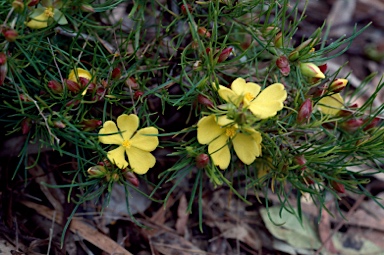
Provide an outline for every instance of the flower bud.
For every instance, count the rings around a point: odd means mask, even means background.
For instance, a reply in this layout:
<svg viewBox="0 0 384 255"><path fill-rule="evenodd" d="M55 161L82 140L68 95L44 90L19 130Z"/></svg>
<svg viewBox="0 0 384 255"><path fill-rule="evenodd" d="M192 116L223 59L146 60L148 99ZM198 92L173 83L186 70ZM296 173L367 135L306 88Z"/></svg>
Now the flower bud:
<svg viewBox="0 0 384 255"><path fill-rule="evenodd" d="M364 128L363 130L366 131L373 128L378 126L381 120L379 117L374 117L376 118L371 119L373 118L368 118L364 120L364 124L367 124Z"/></svg>
<svg viewBox="0 0 384 255"><path fill-rule="evenodd" d="M141 98L144 94L142 91L135 91L134 96L134 100L137 100Z"/></svg>
<svg viewBox="0 0 384 255"><path fill-rule="evenodd" d="M356 131L364 124L364 120L360 119L358 119L352 118L354 119L350 119L340 124L341 128L348 132L352 133Z"/></svg>
<svg viewBox="0 0 384 255"><path fill-rule="evenodd" d="M283 46L283 41L282 32L278 32L280 33L277 33L274 39L274 43L275 47L280 48Z"/></svg>
<svg viewBox="0 0 384 255"><path fill-rule="evenodd" d="M115 80L118 80L121 76L121 69L117 67L113 69L111 74L111 78Z"/></svg>
<svg viewBox="0 0 384 255"><path fill-rule="evenodd" d="M321 72L324 73L327 71L327 63L325 63L323 64L318 66Z"/></svg>
<svg viewBox="0 0 384 255"><path fill-rule="evenodd" d="M36 5L41 1L39 0L30 0L28 4L29 7L31 7Z"/></svg>
<svg viewBox="0 0 384 255"><path fill-rule="evenodd" d="M87 4L83 3L80 7L80 8L83 12L94 13L95 11L93 7L89 4Z"/></svg>
<svg viewBox="0 0 384 255"><path fill-rule="evenodd" d="M101 120L93 119L85 119L81 121L80 124L82 127L83 131L90 132L88 131L92 131L98 128L102 123L102 121Z"/></svg>
<svg viewBox="0 0 384 255"><path fill-rule="evenodd" d="M52 122L54 127L62 129L64 129L66 126L62 121L58 120L56 121L54 121Z"/></svg>
<svg viewBox="0 0 384 255"><path fill-rule="evenodd" d="M286 56L282 55L275 61L276 65L279 69L283 76L288 76L290 72L290 66L288 58Z"/></svg>
<svg viewBox="0 0 384 255"><path fill-rule="evenodd" d="M52 91L54 93L58 94L62 92L63 91L63 87L62 84L57 81L52 80L48 82L48 86Z"/></svg>
<svg viewBox="0 0 384 255"><path fill-rule="evenodd" d="M2 65L6 64L7 60L7 57L5 53L1 52L0 53L0 65Z"/></svg>
<svg viewBox="0 0 384 255"><path fill-rule="evenodd" d="M5 38L8 42L13 42L17 39L18 35L18 32L16 30L10 29L8 31L7 29L4 33L3 31L3 34Z"/></svg>
<svg viewBox="0 0 384 255"><path fill-rule="evenodd" d="M209 108L214 108L214 106L213 102L206 97L201 94L199 94L197 98L198 102L203 105Z"/></svg>
<svg viewBox="0 0 384 255"><path fill-rule="evenodd" d="M331 92L338 93L342 91L346 86L348 82L348 80L346 79L335 79L329 86L328 90Z"/></svg>
<svg viewBox="0 0 384 255"><path fill-rule="evenodd" d="M206 38L210 38L211 36L211 34L207 29L203 27L199 27L197 31L197 33L201 36Z"/></svg>
<svg viewBox="0 0 384 255"><path fill-rule="evenodd" d="M303 166L300 168L303 172L306 168L306 166L305 166L307 162L304 156L305 155L298 155L296 156L295 156L293 160L295 164L296 163L298 165Z"/></svg>
<svg viewBox="0 0 384 255"><path fill-rule="evenodd" d="M96 165L91 167L87 170L87 172L91 178L101 178L105 177L105 176L107 172L106 168L104 166Z"/></svg>
<svg viewBox="0 0 384 255"><path fill-rule="evenodd" d="M190 14L192 11L192 6L189 4L184 4L181 6L181 10L182 14L187 15L187 14L189 10ZM188 8L188 11L187 10Z"/></svg>
<svg viewBox="0 0 384 255"><path fill-rule="evenodd" d="M24 4L22 0L14 0L11 5L12 5L12 6L14 9L16 13L22 13L24 9L25 5L24 7Z"/></svg>
<svg viewBox="0 0 384 255"><path fill-rule="evenodd" d="M315 64L311 63L300 63L300 65L299 66L303 76L305 76L309 78L318 78L322 79L326 77L325 76Z"/></svg>
<svg viewBox="0 0 384 255"><path fill-rule="evenodd" d="M67 108L68 107L73 107L77 106L80 102L81 101L77 99L73 99L69 101L66 103Z"/></svg>
<svg viewBox="0 0 384 255"><path fill-rule="evenodd" d="M29 118L24 118L21 122L21 130L23 135L28 134L31 128L31 119Z"/></svg>
<svg viewBox="0 0 384 255"><path fill-rule="evenodd" d="M298 59L300 55L298 51L295 50L293 51L289 54L288 58L290 61L294 61Z"/></svg>
<svg viewBox="0 0 384 255"><path fill-rule="evenodd" d="M130 77L127 80L126 78L125 84L126 86L131 88L134 89L138 89L139 87L135 79L136 78Z"/></svg>
<svg viewBox="0 0 384 255"><path fill-rule="evenodd" d="M125 179L130 182L133 186L138 187L139 185L140 184L138 179L136 175L132 172L126 169L125 168L122 172Z"/></svg>
<svg viewBox="0 0 384 255"><path fill-rule="evenodd" d="M234 48L229 47L227 48L225 48L220 54L218 58L217 62L220 63L226 60L230 55L233 49Z"/></svg>
<svg viewBox="0 0 384 255"><path fill-rule="evenodd" d="M112 165L110 161L106 158L104 158L103 161L97 163L97 165L108 167L111 167Z"/></svg>
<svg viewBox="0 0 384 255"><path fill-rule="evenodd" d="M0 66L0 86L3 85L3 84L5 80L8 69L8 65L9 64L5 63L1 65Z"/></svg>
<svg viewBox="0 0 384 255"><path fill-rule="evenodd" d="M209 159L210 160L208 155L206 154L201 154L197 155L195 159L196 165L198 168L202 168L206 167L209 163Z"/></svg>
<svg viewBox="0 0 384 255"><path fill-rule="evenodd" d="M332 180L330 184L331 184L332 188L339 193L345 193L345 188L344 184L342 184L336 181Z"/></svg>
<svg viewBox="0 0 384 255"><path fill-rule="evenodd" d="M81 89L80 85L76 82L69 79L64 79L66 85L68 90L75 93L78 93Z"/></svg>
<svg viewBox="0 0 384 255"><path fill-rule="evenodd" d="M32 101L29 96L28 96L24 94L19 94L19 99L23 102L32 102Z"/></svg>
<svg viewBox="0 0 384 255"><path fill-rule="evenodd" d="M299 109L297 117L297 123L300 124L306 123L309 119L313 110L313 104L311 99L309 98L307 98L302 104Z"/></svg>

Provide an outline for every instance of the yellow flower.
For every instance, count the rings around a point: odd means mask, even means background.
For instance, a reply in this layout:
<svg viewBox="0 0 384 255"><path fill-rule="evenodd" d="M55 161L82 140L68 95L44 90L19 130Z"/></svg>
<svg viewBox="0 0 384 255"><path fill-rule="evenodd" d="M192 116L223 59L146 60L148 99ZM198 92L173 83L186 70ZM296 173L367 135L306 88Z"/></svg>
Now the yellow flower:
<svg viewBox="0 0 384 255"><path fill-rule="evenodd" d="M52 1L44 1L44 6L40 5L35 9L32 12L29 16L31 20L25 24L32 29L39 29L47 27L49 19L52 19L56 21L59 25L63 25L68 24L68 22L65 17L64 15L59 9L61 6L61 4L57 4L62 1L57 1L53 3Z"/></svg>
<svg viewBox="0 0 384 255"><path fill-rule="evenodd" d="M250 82L247 83L243 78L237 78L232 84L230 89L220 85L218 92L221 98L238 106L243 102L243 107L247 108L257 117L261 119L265 119L276 115L278 111L282 109L284 105L283 104L287 96L284 86L280 83L276 83L269 86L261 92L261 88L258 84Z"/></svg>
<svg viewBox="0 0 384 255"><path fill-rule="evenodd" d="M215 115L211 115L202 118L197 125L197 139L200 144L208 144L208 151L215 165L218 165L222 169L228 168L231 156L229 146L231 141L237 156L243 163L248 165L252 163L257 157L261 155L261 146L262 138L260 133L252 129L244 129L244 132L240 132L236 124L222 126L217 123ZM229 123L230 121L221 120L220 122Z"/></svg>
<svg viewBox="0 0 384 255"><path fill-rule="evenodd" d="M92 77L91 73L86 70L85 70L81 68L76 68L76 74L74 69L71 70L68 76L68 80L70 80L74 82L79 82L78 78L80 78L80 77L88 79L90 82L92 78ZM76 75L77 72L77 77Z"/></svg>
<svg viewBox="0 0 384 255"><path fill-rule="evenodd" d="M332 115L337 115L339 111L340 111L344 104L344 100L343 99L339 93L334 94L329 96L326 96L322 98L318 101L318 107L317 105L318 110L325 114Z"/></svg>
<svg viewBox="0 0 384 255"><path fill-rule="evenodd" d="M103 127L99 132L99 141L104 144L115 144L120 146L112 150L107 153L108 159L118 167L121 169L127 168L128 164L126 160L125 154L127 154L129 163L134 172L138 174L145 174L149 169L155 165L156 161L155 157L150 152L156 149L159 143L157 135L159 131L154 127L149 127L143 128L137 131L139 124L139 119L137 115L131 114L130 115L122 114L117 119L117 125L112 121L106 121L103 126Z"/></svg>

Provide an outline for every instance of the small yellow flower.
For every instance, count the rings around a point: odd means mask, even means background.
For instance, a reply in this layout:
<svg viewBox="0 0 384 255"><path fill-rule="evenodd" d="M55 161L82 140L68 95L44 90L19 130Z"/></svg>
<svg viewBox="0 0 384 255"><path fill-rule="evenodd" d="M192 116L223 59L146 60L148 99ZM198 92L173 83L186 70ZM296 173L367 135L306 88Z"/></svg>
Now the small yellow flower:
<svg viewBox="0 0 384 255"><path fill-rule="evenodd" d="M92 78L92 77L91 73L86 70L85 70L81 68L76 68L76 74L74 69L71 70L68 76L68 80L79 83L78 77L79 79L80 77L88 79L90 82ZM76 75L77 72L77 77Z"/></svg>
<svg viewBox="0 0 384 255"><path fill-rule="evenodd" d="M339 111L340 111L344 104L344 100L343 99L339 93L334 94L329 96L326 96L322 98L318 101L317 109L321 112L328 115L337 115Z"/></svg>
<svg viewBox="0 0 384 255"><path fill-rule="evenodd" d="M220 85L218 92L221 98L228 102L232 103L238 106L243 102L243 107L247 108L257 117L261 119L265 119L276 115L283 107L283 103L287 97L287 93L284 87L281 83L276 83L269 86L261 92L261 88L258 84L250 82L246 82L243 78L238 78L232 82L231 89L230 89Z"/></svg>
<svg viewBox="0 0 384 255"><path fill-rule="evenodd" d="M231 156L229 146L231 141L237 156L243 163L248 165L252 163L257 157L261 155L261 146L262 138L260 133L252 129L245 129L241 132L236 124L224 126L219 125L214 114L202 118L197 125L197 139L200 144L208 144L208 151L212 159L214 164L219 166L223 170L229 167ZM231 121L220 120L221 123L228 123Z"/></svg>
<svg viewBox="0 0 384 255"><path fill-rule="evenodd" d="M114 144L120 146L112 150L107 153L108 159L118 167L121 169L127 168L128 164L125 155L127 153L129 164L136 174L145 174L149 169L155 165L156 161L155 157L150 152L156 149L159 143L157 135L159 131L154 127L149 127L143 128L137 131L139 124L139 119L137 115L131 114L130 115L122 114L117 119L117 125L112 121L106 121L103 126L103 127L99 132L99 141L104 144Z"/></svg>
<svg viewBox="0 0 384 255"><path fill-rule="evenodd" d="M30 28L33 29L41 29L47 27L49 19L52 19L56 21L59 25L63 25L68 24L68 22L63 13L59 10L62 6L61 1L54 1L56 2L48 1L42 1L43 5L39 5L39 7L35 8L29 16L31 20L25 24Z"/></svg>

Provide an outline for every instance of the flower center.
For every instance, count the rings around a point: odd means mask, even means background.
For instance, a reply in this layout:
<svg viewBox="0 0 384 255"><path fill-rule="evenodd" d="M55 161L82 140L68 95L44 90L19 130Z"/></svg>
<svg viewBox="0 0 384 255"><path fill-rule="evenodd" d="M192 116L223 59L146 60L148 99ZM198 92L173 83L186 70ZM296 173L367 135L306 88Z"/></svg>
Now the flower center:
<svg viewBox="0 0 384 255"><path fill-rule="evenodd" d="M131 146L131 142L128 140L124 140L122 144L122 146L129 149Z"/></svg>
<svg viewBox="0 0 384 255"><path fill-rule="evenodd" d="M252 101L253 100L255 96L249 92L247 92L244 96L245 99L249 101Z"/></svg>
<svg viewBox="0 0 384 255"><path fill-rule="evenodd" d="M44 12L44 14L48 17L54 18L52 17L54 17L53 8L51 7L47 7Z"/></svg>
<svg viewBox="0 0 384 255"><path fill-rule="evenodd" d="M233 136L235 136L237 128L236 128L233 126L229 127L227 127L225 131L225 135L231 138L233 138Z"/></svg>

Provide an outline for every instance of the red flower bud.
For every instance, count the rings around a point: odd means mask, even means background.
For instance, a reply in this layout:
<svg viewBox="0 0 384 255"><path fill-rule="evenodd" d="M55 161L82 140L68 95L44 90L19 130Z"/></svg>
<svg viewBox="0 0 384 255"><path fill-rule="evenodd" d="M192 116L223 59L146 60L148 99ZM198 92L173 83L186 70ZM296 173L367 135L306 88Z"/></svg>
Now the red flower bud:
<svg viewBox="0 0 384 255"><path fill-rule="evenodd" d="M364 124L367 124L364 128L363 130L366 131L375 127L378 126L381 120L380 118L376 117L375 118L371 119L373 118L368 118L364 120Z"/></svg>
<svg viewBox="0 0 384 255"><path fill-rule="evenodd" d="M68 79L66 79L64 80L66 84L69 91L76 93L78 93L81 89L80 85L78 83Z"/></svg>
<svg viewBox="0 0 384 255"><path fill-rule="evenodd" d="M123 175L127 181L129 181L133 186L138 187L139 185L139 180L136 175L132 172L125 169L123 171Z"/></svg>
<svg viewBox="0 0 384 255"><path fill-rule="evenodd" d="M101 120L93 119L85 119L81 121L80 124L82 127L83 131L92 131L99 127L102 123L102 121Z"/></svg>
<svg viewBox="0 0 384 255"><path fill-rule="evenodd" d="M21 122L21 130L23 135L28 134L31 128L31 119L29 118L24 118Z"/></svg>
<svg viewBox="0 0 384 255"><path fill-rule="evenodd" d="M206 38L210 38L211 36L211 34L207 29L203 27L199 27L197 31L197 33L201 36Z"/></svg>
<svg viewBox="0 0 384 255"><path fill-rule="evenodd" d="M325 122L327 123L323 123L322 126L325 128L330 129L334 129L336 127L335 122Z"/></svg>
<svg viewBox="0 0 384 255"><path fill-rule="evenodd" d="M192 6L189 4L184 4L181 6L181 10L182 14L187 15L187 8L188 10L191 14L192 10Z"/></svg>
<svg viewBox="0 0 384 255"><path fill-rule="evenodd" d="M330 85L328 89L331 92L338 93L342 91L346 86L348 82L348 80L344 79L335 79Z"/></svg>
<svg viewBox="0 0 384 255"><path fill-rule="evenodd" d="M113 69L111 74L111 78L115 80L119 79L121 76L121 69L117 67Z"/></svg>
<svg viewBox="0 0 384 255"><path fill-rule="evenodd" d="M289 61L287 57L283 55L278 58L275 63L276 63L276 65L279 69L283 76L288 76L290 72L290 66Z"/></svg>
<svg viewBox="0 0 384 255"><path fill-rule="evenodd" d="M346 131L352 133L356 131L364 124L364 120L362 119L358 119L352 118L354 119L350 119L342 123L341 122L341 127Z"/></svg>
<svg viewBox="0 0 384 255"><path fill-rule="evenodd" d="M19 99L23 102L32 102L32 101L28 96L24 94L20 94L19 97Z"/></svg>
<svg viewBox="0 0 384 255"><path fill-rule="evenodd" d="M209 54L211 50L211 48L206 48L205 50L207 54Z"/></svg>
<svg viewBox="0 0 384 255"><path fill-rule="evenodd" d="M297 123L300 124L306 123L309 119L313 110L313 106L312 101L310 98L307 98L302 104L299 109L297 117Z"/></svg>
<svg viewBox="0 0 384 255"><path fill-rule="evenodd" d="M137 100L141 98L144 94L142 91L135 91L134 96L134 100Z"/></svg>
<svg viewBox="0 0 384 255"><path fill-rule="evenodd" d="M226 60L230 55L233 49L230 47L225 49L220 53L220 54L217 62L220 63Z"/></svg>
<svg viewBox="0 0 384 255"><path fill-rule="evenodd" d="M134 89L138 89L139 86L138 85L135 79L136 78L130 77L125 81L126 86L131 88Z"/></svg>
<svg viewBox="0 0 384 255"><path fill-rule="evenodd" d="M57 121L53 121L53 126L57 128L63 129L67 126L61 121L59 120Z"/></svg>
<svg viewBox="0 0 384 255"><path fill-rule="evenodd" d="M206 154L201 154L197 155L195 159L196 165L198 168L202 168L206 167L209 163L209 159L210 160L208 155Z"/></svg>
<svg viewBox="0 0 384 255"><path fill-rule="evenodd" d="M88 84L89 86L90 80L88 79L83 77L79 77L78 82L79 80L79 84L81 88L85 88Z"/></svg>
<svg viewBox="0 0 384 255"><path fill-rule="evenodd" d="M37 5L40 1L41 0L30 0L28 4L28 6L31 6L29 7Z"/></svg>
<svg viewBox="0 0 384 255"><path fill-rule="evenodd" d="M16 30L10 29L8 31L7 29L4 33L3 31L3 34L5 38L8 42L13 42L17 39L18 35L18 32Z"/></svg>
<svg viewBox="0 0 384 255"><path fill-rule="evenodd" d="M2 65L6 64L7 58L6 54L2 52L0 52L0 65Z"/></svg>
<svg viewBox="0 0 384 255"><path fill-rule="evenodd" d="M322 73L325 73L327 70L327 63L326 63L322 65L319 65L318 67Z"/></svg>
<svg viewBox="0 0 384 255"><path fill-rule="evenodd" d="M210 108L214 108L214 106L213 102L206 97L201 94L199 94L197 98L199 103L206 106L206 107Z"/></svg>
<svg viewBox="0 0 384 255"><path fill-rule="evenodd" d="M53 91L51 92L57 93L61 93L63 91L63 87L62 84L57 81L52 80L48 82L48 87Z"/></svg>
<svg viewBox="0 0 384 255"><path fill-rule="evenodd" d="M107 173L107 171L105 167L100 165L98 165L90 167L87 171L90 176L90 177L95 178L103 178Z"/></svg>
<svg viewBox="0 0 384 255"><path fill-rule="evenodd" d="M77 99L73 99L69 101L66 103L67 108L68 107L73 107L77 106L80 102L81 101Z"/></svg>
<svg viewBox="0 0 384 255"><path fill-rule="evenodd" d="M295 156L293 160L294 160L294 161L297 165L304 166L300 169L302 170L305 170L306 168L305 166L307 161L306 160L304 156L305 155L299 155Z"/></svg>
<svg viewBox="0 0 384 255"><path fill-rule="evenodd" d="M345 193L345 188L344 184L338 183L340 182L334 181L332 179L331 184L332 188L336 191L340 193Z"/></svg>

